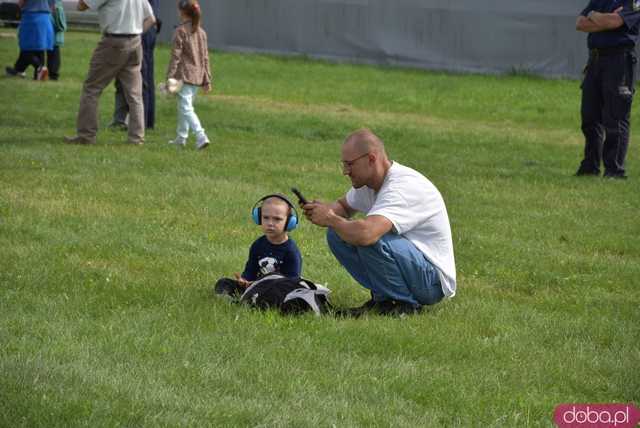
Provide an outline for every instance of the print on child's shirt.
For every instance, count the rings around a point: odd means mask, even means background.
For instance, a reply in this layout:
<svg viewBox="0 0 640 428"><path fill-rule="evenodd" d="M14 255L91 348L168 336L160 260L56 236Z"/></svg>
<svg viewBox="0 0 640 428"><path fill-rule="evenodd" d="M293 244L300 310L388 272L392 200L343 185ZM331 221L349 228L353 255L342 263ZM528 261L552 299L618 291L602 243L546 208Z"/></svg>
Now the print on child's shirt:
<svg viewBox="0 0 640 428"><path fill-rule="evenodd" d="M278 266L279 264L278 260L272 257L265 257L260 259L258 263L260 267L260 271L263 276L275 272L279 270Z"/></svg>

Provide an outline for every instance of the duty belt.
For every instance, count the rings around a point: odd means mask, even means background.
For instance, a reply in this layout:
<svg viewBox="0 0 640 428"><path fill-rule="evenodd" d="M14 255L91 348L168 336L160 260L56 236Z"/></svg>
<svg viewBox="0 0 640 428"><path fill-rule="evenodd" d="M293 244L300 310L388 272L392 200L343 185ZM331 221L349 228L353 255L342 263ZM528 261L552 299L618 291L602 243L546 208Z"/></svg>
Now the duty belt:
<svg viewBox="0 0 640 428"><path fill-rule="evenodd" d="M619 47L595 48L590 49L589 52L590 56L593 57L607 56L618 55L633 51L634 47L632 46L621 46Z"/></svg>

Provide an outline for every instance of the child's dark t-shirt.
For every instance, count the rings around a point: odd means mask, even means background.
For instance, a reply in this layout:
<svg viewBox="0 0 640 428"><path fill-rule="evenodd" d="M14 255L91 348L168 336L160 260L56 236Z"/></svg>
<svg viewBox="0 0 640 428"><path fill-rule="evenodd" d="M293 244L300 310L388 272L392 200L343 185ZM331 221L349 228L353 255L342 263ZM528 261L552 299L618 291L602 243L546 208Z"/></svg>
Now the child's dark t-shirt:
<svg viewBox="0 0 640 428"><path fill-rule="evenodd" d="M267 274L276 272L288 277L300 277L302 265L302 258L299 250L294 240L290 238L284 243L276 245L269 242L267 238L263 235L255 241L251 246L248 259L242 277L249 281L253 281Z"/></svg>

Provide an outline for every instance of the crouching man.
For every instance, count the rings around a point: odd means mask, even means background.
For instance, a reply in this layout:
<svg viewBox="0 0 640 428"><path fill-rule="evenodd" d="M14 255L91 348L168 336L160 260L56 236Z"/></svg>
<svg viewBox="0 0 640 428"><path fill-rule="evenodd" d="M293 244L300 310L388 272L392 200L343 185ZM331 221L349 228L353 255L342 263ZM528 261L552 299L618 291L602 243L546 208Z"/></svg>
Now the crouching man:
<svg viewBox="0 0 640 428"><path fill-rule="evenodd" d="M358 316L367 312L395 315L419 312L423 305L432 305L455 294L456 288L455 264L450 225L445 205L441 195L435 186L419 172L388 159L382 141L368 129L361 129L349 135L343 143L341 152L343 174L350 178L353 187L343 197L332 203L313 201L302 205L306 217L316 225L327 228L328 245L333 254L355 280L370 291L371 299L362 306L347 311L349 315ZM366 216L360 219L350 218L358 211Z"/></svg>

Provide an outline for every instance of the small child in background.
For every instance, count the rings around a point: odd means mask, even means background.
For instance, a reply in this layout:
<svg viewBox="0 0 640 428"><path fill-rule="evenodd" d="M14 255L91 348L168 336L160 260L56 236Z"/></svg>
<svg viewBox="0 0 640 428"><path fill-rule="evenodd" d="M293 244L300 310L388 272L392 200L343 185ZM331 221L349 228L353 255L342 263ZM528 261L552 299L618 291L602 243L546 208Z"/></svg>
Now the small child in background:
<svg viewBox="0 0 640 428"><path fill-rule="evenodd" d="M55 0L52 10L51 15L54 32L54 45L52 50L47 51L47 66L50 80L59 80L59 72L61 64L61 57L60 48L64 43L64 33L67 29L67 23L62 0Z"/></svg>
<svg viewBox="0 0 640 428"><path fill-rule="evenodd" d="M177 94L178 100L178 115L177 134L176 138L168 143L181 147L185 147L190 129L196 136L196 149L202 149L208 146L210 142L194 109L193 104L198 88L202 87L205 92L209 92L211 88L211 74L210 70L207 37L206 33L201 27L201 13L200 6L197 0L179 0L178 7L180 18L180 25L176 28L173 38L173 43L170 62L168 68L167 79L175 79L184 83Z"/></svg>
<svg viewBox="0 0 640 428"><path fill-rule="evenodd" d="M294 205L283 195L279 194L270 194L257 201L252 210L252 217L255 223L260 226L264 234L251 245L248 259L242 274L235 273L235 279L222 278L216 283L215 292L220 294L240 295L254 281L272 273L278 273L289 278L300 278L302 268L302 258L299 250L294 240L289 237L287 233L297 228L298 218Z"/></svg>
<svg viewBox="0 0 640 428"><path fill-rule="evenodd" d="M25 70L31 65L34 69L33 80L46 80L48 77L48 72L45 66L45 51L53 49L54 39L54 33L51 18L51 11L53 4L53 0L18 0L18 5L21 11L21 18L18 30L19 55L13 67L7 66L5 70L7 76L25 77Z"/></svg>

